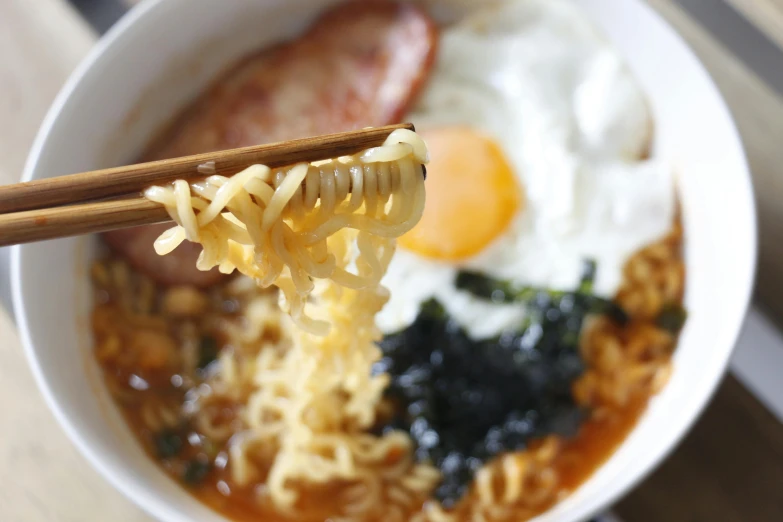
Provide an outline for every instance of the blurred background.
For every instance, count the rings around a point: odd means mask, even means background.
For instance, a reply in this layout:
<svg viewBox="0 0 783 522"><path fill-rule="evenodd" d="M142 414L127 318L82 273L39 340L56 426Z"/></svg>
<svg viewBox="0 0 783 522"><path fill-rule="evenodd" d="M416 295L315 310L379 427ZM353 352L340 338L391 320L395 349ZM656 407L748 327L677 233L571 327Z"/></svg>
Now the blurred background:
<svg viewBox="0 0 783 522"><path fill-rule="evenodd" d="M755 304L749 315L730 372L701 420L665 463L613 509L622 521L709 522L783 521L783 424L783 335L783 270L778 261L783 258L783 83L783 0L649 0L651 5L679 31L709 70L730 106L742 136L754 178L760 226L760 252ZM150 520L101 479L68 443L35 388L14 331L9 291L7 249L0 249L0 397L26 397L2 405L7 414L0 418L0 520L103 522L110 512L113 521L146 521ZM0 157L0 183L14 183L21 173L28 150L47 108L63 82L100 35L106 31L131 7L135 0L0 0Z"/></svg>

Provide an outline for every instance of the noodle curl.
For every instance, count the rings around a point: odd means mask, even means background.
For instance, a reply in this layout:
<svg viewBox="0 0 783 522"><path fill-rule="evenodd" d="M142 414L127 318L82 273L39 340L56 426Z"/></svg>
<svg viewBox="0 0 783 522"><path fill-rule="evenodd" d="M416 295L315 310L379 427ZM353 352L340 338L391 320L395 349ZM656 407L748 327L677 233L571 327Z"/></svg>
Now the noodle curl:
<svg viewBox="0 0 783 522"><path fill-rule="evenodd" d="M282 305L301 329L317 335L326 335L329 329L328 321L314 319L305 312L305 305L315 286L314 280L330 280L345 288L358 290L377 287L393 250L392 240L410 230L420 219L424 206L423 165L427 160L426 145L414 132L402 129L392 132L383 145L356 155L275 170L262 165L254 165L231 177L213 175L192 185L180 179L167 187L155 186L144 191L147 198L163 205L177 225L163 233L154 243L158 255L169 254L185 239L202 244L203 250L196 265L203 271L217 266L223 274L237 270L265 288L274 285L280 288ZM355 248L329 244L329 239L344 229L356 230Z"/></svg>
<svg viewBox="0 0 783 522"><path fill-rule="evenodd" d="M187 238L204 246L197 265L205 271L217 265L224 274L237 270L263 287L274 285L280 289L281 308L288 313L299 328L286 328L283 342L260 349L252 360L239 360L236 353L221 356L221 381L215 382L211 393L228 396L231 390L248 390L240 415L242 428L228 440L229 467L233 481L243 488L263 482L260 502L271 502L277 510L295 517L301 513L303 493L338 483L344 484L341 519L405 520L405 514L422 503L441 478L434 467L413 462L411 438L404 431L370 434L389 376L372 374L372 365L382 358L377 343L382 337L373 320L388 298L388 291L379 284L394 253L394 239L412 228L420 220L424 204L423 164L428 158L423 141L412 131L398 130L391 134L384 145L352 156L276 170L256 164L230 178L214 175L191 185L181 180L168 187L151 187L144 195L164 205L178 225L159 236L154 248L163 256ZM261 296L248 310L248 314L275 317ZM201 428L213 432L217 440L225 438L224 429L211 420ZM220 397L200 397L197 409L203 413L210 400L220 402ZM247 336L249 344L263 332L258 329ZM261 316L248 324L264 324Z"/></svg>

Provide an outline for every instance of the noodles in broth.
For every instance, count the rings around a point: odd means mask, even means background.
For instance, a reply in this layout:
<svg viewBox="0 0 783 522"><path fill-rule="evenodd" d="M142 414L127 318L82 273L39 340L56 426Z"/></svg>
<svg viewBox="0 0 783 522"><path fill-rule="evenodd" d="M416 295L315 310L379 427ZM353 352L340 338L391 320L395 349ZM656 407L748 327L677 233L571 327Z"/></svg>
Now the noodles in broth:
<svg viewBox="0 0 783 522"><path fill-rule="evenodd" d="M279 287L281 308L288 312L298 328L291 328L289 342L260 351L249 378L253 386L243 416L244 431L234 434L215 425L207 427L218 440L228 438L232 479L240 486L263 482L266 486L261 493L279 510L295 516L304 490L340 483L350 486L342 490L344 515L355 520L386 509L386 517L398 518L431 491L439 479L439 471L428 465L411 461L411 441L406 432L393 431L380 435L370 434L389 375L373 375L372 366L382 355L376 344L382 337L373 320L388 298L388 291L379 284L394 252L394 239L414 227L424 207L424 170L427 154L424 142L412 131L396 130L383 145L353 156L273 171L257 164L229 178L214 175L191 185L181 179L166 187L152 187L145 192L146 198L164 205L177 225L160 236L154 245L159 255L169 253L186 238L204 246L197 267L206 271L217 265L224 274L237 270L263 287ZM238 392L244 382L238 365L225 357L221 379L226 393ZM259 453L269 460L259 463Z"/></svg>

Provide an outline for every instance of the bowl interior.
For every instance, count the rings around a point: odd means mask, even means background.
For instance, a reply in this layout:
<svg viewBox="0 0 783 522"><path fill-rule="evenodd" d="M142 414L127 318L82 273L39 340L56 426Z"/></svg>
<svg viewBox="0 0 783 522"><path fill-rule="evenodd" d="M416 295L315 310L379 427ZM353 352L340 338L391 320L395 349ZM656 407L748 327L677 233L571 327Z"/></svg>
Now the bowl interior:
<svg viewBox="0 0 783 522"><path fill-rule="evenodd" d="M708 399L722 375L739 330L749 298L755 261L755 222L750 179L739 138L724 103L704 69L678 36L640 0L576 0L622 53L647 90L656 118L656 152L669 158L676 169L686 235L687 304L690 314L676 353L671 381L652 403L639 424L610 460L570 497L536 520L543 522L581 520L616 499L659 461L684 433ZM251 51L300 31L330 0L222 0L149 0L123 19L98 45L60 93L45 121L29 159L24 179L36 179L109 166L132 160L154 132L228 64ZM22 338L37 380L51 408L75 444L108 480L157 518L173 521L224 519L198 503L146 458L110 401L91 356L89 266L93 245L89 238L52 241L13 248L12 258L13 300ZM468 0L424 0L445 20ZM731 197L731 213L724 211Z"/></svg>

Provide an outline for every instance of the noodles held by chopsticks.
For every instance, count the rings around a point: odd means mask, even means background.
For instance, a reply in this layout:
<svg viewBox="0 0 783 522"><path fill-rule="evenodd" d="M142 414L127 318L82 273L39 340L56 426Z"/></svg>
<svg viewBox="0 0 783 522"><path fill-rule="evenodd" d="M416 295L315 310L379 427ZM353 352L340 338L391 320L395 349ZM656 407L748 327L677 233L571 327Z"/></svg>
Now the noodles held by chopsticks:
<svg viewBox="0 0 783 522"><path fill-rule="evenodd" d="M263 287L274 285L280 289L281 306L300 328L292 328L287 348L269 347L258 352L249 383L235 373L226 371L224 386L231 391L252 388L242 415L244 429L229 440L230 470L234 481L241 486L264 480L268 497L278 509L295 517L302 492L344 480L353 485L344 492L344 519L356 520L385 507L400 514L417 499L423 500L439 481L439 472L431 466L411 460L411 440L405 432L393 431L380 435L370 434L389 375L373 375L371 368L382 356L377 344L381 337L373 319L388 299L388 291L379 285L394 252L394 239L412 228L422 216L425 194L422 164L428 159L424 142L412 131L397 130L381 146L353 156L275 170L257 164L229 178L215 175L191 185L181 179L168 187L152 187L145 192L146 197L164 205L177 225L160 236L154 247L163 256L187 238L204 246L197 265L204 271L216 266L226 274L236 269ZM259 469L259 455L267 455L267 464Z"/></svg>
<svg viewBox="0 0 783 522"><path fill-rule="evenodd" d="M314 288L314 280L330 279L345 288L359 289L377 286L393 252L393 239L408 231L418 222L424 208L423 164L427 159L426 145L414 132L401 129L392 133L384 144L356 155L311 164L305 163L274 171L263 165L254 165L231 177L214 175L192 185L181 179L166 187L154 186L145 191L146 198L164 205L177 225L160 236L155 243L156 252L162 256L172 251L185 239L202 244L203 251L198 260L198 269L208 270L216 266L225 274L237 270L252 278L262 287L274 285L280 288L285 307L300 328L324 336L330 327L326 321L312 319L304 311L306 300ZM355 230L357 251L331 251L327 241L344 228ZM353 263L355 271L347 269Z"/></svg>

